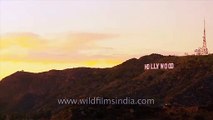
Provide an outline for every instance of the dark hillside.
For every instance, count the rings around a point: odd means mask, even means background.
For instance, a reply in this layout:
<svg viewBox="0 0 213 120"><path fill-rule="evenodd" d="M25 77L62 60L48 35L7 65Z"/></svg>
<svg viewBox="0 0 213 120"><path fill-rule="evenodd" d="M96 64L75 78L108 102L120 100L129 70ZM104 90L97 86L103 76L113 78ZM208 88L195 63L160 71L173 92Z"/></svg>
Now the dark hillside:
<svg viewBox="0 0 213 120"><path fill-rule="evenodd" d="M40 73L32 73L21 71L15 73L5 78L0 81L0 119L6 119L6 117L12 119L22 119L26 118L39 119L82 119L86 117L89 119L112 119L114 115L119 119L186 119L212 119L213 91L213 56L212 54L205 56L165 56L157 54L152 54L138 59L135 58L128 60L121 64L113 67L104 69L94 68L77 68L61 70L52 70ZM108 98L123 98L127 97L136 98L155 98L155 104L150 106L130 105L60 105L56 102L58 98L77 98L96 97L98 96ZM176 68L169 70L144 70L144 64L151 63L164 63L167 62L173 62ZM168 103L171 106L163 106Z"/></svg>

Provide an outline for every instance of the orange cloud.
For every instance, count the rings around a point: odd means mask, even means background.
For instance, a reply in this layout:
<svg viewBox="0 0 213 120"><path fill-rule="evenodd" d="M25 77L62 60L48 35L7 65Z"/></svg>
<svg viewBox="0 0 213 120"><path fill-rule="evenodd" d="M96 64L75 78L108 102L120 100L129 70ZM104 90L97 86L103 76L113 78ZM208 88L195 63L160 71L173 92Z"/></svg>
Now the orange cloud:
<svg viewBox="0 0 213 120"><path fill-rule="evenodd" d="M44 45L43 47L45 41L43 40L42 39L42 38L35 34L31 33L10 33L12 34L7 34L3 36L0 37L0 49L10 48L11 47L18 46L22 48L32 49L39 48L40 48L40 49L44 47Z"/></svg>
<svg viewBox="0 0 213 120"><path fill-rule="evenodd" d="M59 45L61 46L58 46L58 49L60 49L60 51L64 51L75 52L81 50L89 49L100 48L96 43L98 41L106 40L118 37L118 35L114 34L95 33L80 32L69 32L71 33L67 33L57 36L54 40L54 42L51 46L57 47L55 46Z"/></svg>
<svg viewBox="0 0 213 120"><path fill-rule="evenodd" d="M113 34L93 33L77 33L71 32L73 33L68 33L61 35L58 37L50 39L44 38L38 35L31 33L11 33L0 37L1 46L0 49L0 61L12 61L16 62L20 61L31 62L67 62L76 60L75 62L79 61L77 60L82 60L86 61L91 58L96 60L97 56L97 55L109 52L113 53L113 49L109 49L109 50L104 47L101 47L95 44L95 41L101 40L105 40L116 37L118 36ZM104 58L104 55L101 57Z"/></svg>

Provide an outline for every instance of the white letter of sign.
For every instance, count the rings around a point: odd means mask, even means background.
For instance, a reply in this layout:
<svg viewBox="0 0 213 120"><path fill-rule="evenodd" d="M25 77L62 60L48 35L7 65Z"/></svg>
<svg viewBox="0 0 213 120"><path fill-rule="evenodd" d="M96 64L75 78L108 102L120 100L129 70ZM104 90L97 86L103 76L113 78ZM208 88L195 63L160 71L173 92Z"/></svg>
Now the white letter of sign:
<svg viewBox="0 0 213 120"><path fill-rule="evenodd" d="M147 70L149 69L149 64L144 64L144 69Z"/></svg>

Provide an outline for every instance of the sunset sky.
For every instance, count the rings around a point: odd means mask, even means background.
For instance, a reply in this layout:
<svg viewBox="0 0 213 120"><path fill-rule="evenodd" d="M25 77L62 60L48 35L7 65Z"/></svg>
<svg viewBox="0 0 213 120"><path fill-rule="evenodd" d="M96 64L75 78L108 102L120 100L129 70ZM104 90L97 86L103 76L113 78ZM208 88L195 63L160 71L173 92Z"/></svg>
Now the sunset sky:
<svg viewBox="0 0 213 120"><path fill-rule="evenodd" d="M13 73L21 70L33 72L40 72L52 69L61 69L84 66L91 67L110 67L119 64L128 59L134 57L138 58L144 55L154 53L158 53L166 55L184 55L185 52L193 54L194 49L202 46L203 22L205 17L206 23L207 47L212 54L213 50L213 0L171 0L106 0L60 0L0 0L0 79Z"/></svg>

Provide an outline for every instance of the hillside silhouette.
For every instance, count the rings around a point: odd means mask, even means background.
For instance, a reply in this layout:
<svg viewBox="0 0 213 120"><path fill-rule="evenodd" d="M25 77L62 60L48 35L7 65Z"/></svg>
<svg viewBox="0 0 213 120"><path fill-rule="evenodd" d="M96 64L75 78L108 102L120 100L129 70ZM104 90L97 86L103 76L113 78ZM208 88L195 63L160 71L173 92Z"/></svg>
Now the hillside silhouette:
<svg viewBox="0 0 213 120"><path fill-rule="evenodd" d="M212 113L213 103L213 54L202 56L165 56L158 54L151 54L138 59L134 58L128 60L118 65L111 68L76 68L61 70L51 70L46 72L36 73L32 73L23 71L19 71L11 75L4 78L0 81L0 119L42 119L46 120L71 119L103 119L107 120L112 119L151 119L155 120L162 119L190 119L194 120L213 119ZM138 98L155 98L155 104L153 105L142 106L138 105L60 105L56 102L58 98L78 98L95 97L97 96L107 98L120 98L129 97L137 99ZM144 70L144 64L151 63L164 63L166 62L172 62L176 66L171 70Z"/></svg>

